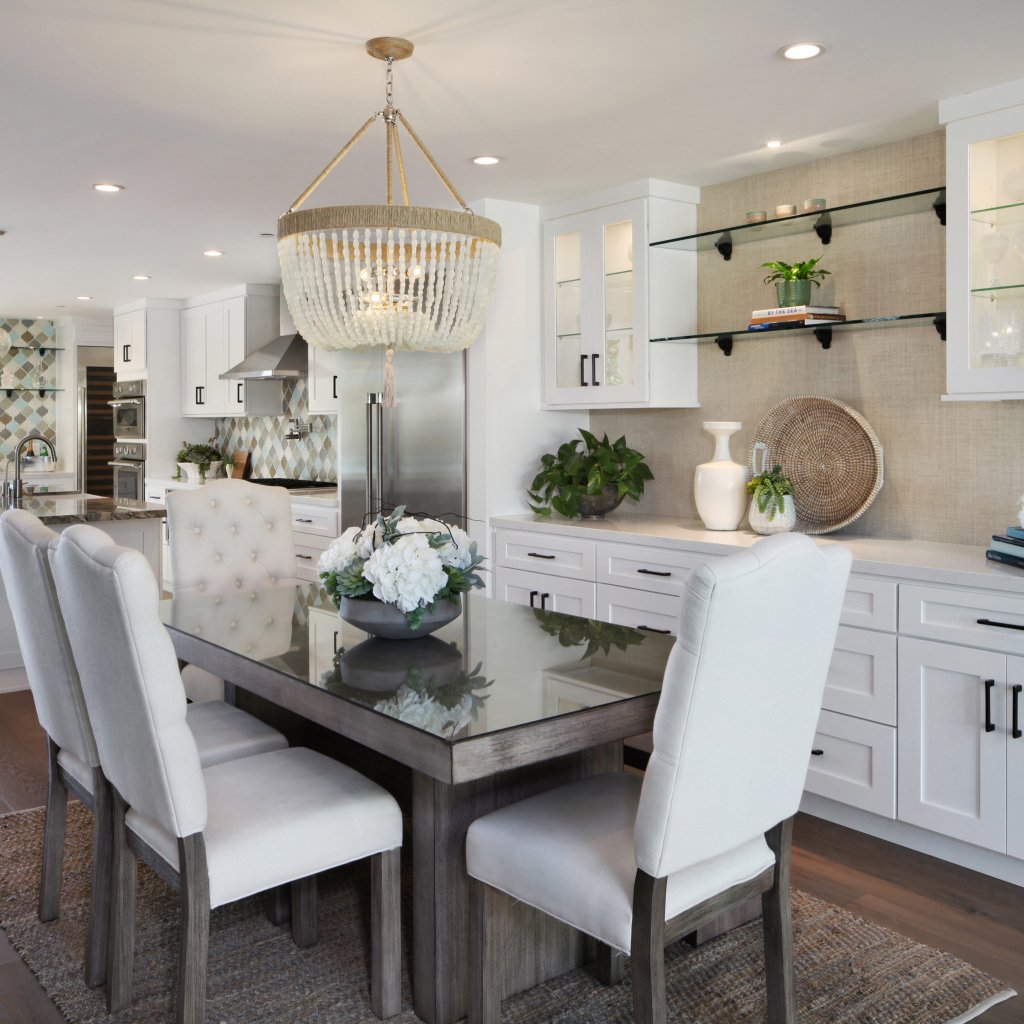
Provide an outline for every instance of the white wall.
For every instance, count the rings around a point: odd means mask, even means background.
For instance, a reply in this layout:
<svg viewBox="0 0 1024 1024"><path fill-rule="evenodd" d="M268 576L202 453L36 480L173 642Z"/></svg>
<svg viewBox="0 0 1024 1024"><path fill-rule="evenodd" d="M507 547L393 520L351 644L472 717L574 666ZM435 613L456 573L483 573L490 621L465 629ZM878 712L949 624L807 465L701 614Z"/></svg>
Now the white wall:
<svg viewBox="0 0 1024 1024"><path fill-rule="evenodd" d="M540 456L575 436L577 426L589 427L589 410L561 412L542 411L541 299L542 283L542 241L539 207L490 198L472 203L473 212L500 223L503 235L495 296L483 332L467 353L467 452L469 532L493 566L488 516L528 512L526 489L538 470Z"/></svg>

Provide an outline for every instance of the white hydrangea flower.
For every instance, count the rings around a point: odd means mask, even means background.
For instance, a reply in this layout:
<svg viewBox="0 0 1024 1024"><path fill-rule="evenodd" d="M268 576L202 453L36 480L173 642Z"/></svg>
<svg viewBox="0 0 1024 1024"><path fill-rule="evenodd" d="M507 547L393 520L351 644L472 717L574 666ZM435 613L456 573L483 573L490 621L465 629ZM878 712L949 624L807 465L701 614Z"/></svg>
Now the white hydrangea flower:
<svg viewBox="0 0 1024 1024"><path fill-rule="evenodd" d="M422 533L414 533L398 539L395 543L376 548L363 567L362 575L373 584L373 594L380 601L395 605L406 614L418 607L424 607L432 602L435 596L448 583L440 553L429 546L428 537Z"/></svg>
<svg viewBox="0 0 1024 1024"><path fill-rule="evenodd" d="M322 572L332 572L341 573L354 559L365 556L360 554L356 541L360 531L358 527L350 527L339 537L335 538L321 556L318 562L318 569Z"/></svg>
<svg viewBox="0 0 1024 1024"><path fill-rule="evenodd" d="M466 532L459 527L431 519L418 520L411 517L405 517L397 524L403 533L436 533L451 539L439 550L444 564L459 568L467 568L472 560L470 549L472 541Z"/></svg>
<svg viewBox="0 0 1024 1024"><path fill-rule="evenodd" d="M451 710L433 700L426 692L417 692L404 683L392 698L377 703L374 709L392 717L440 736L456 733L471 720L472 700L467 695Z"/></svg>

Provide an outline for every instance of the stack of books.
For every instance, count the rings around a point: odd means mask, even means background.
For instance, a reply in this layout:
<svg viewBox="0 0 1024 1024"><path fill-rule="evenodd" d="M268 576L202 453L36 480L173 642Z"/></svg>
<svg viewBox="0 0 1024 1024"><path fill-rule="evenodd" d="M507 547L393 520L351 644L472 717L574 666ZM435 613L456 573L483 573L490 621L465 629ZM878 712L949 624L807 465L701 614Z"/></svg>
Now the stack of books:
<svg viewBox="0 0 1024 1024"><path fill-rule="evenodd" d="M847 317L839 312L839 307L803 305L753 311L748 329L752 331L769 329L773 326L784 324L788 326L813 325L821 325L845 321Z"/></svg>
<svg viewBox="0 0 1024 1024"><path fill-rule="evenodd" d="M990 548L986 553L987 559L1001 563L1024 569L1024 529L1017 527L1008 527L1005 535L993 535Z"/></svg>

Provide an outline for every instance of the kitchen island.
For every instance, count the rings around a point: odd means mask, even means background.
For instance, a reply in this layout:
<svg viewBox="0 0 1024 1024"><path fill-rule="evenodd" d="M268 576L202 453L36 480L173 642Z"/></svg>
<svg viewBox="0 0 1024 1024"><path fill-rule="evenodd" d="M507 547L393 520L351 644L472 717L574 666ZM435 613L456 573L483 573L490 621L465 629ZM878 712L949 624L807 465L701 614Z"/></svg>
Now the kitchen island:
<svg viewBox="0 0 1024 1024"><path fill-rule="evenodd" d="M162 522L166 516L165 506L142 501L77 494L44 494L25 497L16 506L31 513L58 533L69 526L82 523L92 525L110 535L116 543L141 551L149 560L157 579L161 579ZM23 663L5 588L0 585L0 669L19 668Z"/></svg>

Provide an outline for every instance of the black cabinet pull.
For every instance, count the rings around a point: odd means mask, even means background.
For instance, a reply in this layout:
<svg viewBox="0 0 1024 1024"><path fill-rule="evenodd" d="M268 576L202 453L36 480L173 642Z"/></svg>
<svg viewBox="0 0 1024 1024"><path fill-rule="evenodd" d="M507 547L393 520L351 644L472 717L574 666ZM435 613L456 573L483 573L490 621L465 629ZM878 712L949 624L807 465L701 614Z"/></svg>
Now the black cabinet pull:
<svg viewBox="0 0 1024 1024"><path fill-rule="evenodd" d="M1019 630L1024 630L1024 625L1015 624L996 621L985 618L977 619L977 624Z"/></svg>
<svg viewBox="0 0 1024 1024"><path fill-rule="evenodd" d="M1022 684L1015 684L1012 688L1012 732L1011 734L1013 739L1021 738L1024 734L1019 727L1019 696L1022 690Z"/></svg>
<svg viewBox="0 0 1024 1024"><path fill-rule="evenodd" d="M554 555L550 555L542 554L534 552L528 552L528 557L534 557L544 559L553 560L557 557Z"/></svg>
<svg viewBox="0 0 1024 1024"><path fill-rule="evenodd" d="M332 399L338 399L337 386L338 379L337 375L333 375L332 392Z"/></svg>
<svg viewBox="0 0 1024 1024"><path fill-rule="evenodd" d="M201 386L197 386L195 390L196 394L196 399L195 403L197 406L205 404L203 397L203 392L205 389Z"/></svg>
<svg viewBox="0 0 1024 1024"><path fill-rule="evenodd" d="M301 554L297 554L297 558L305 560L312 560L313 556Z"/></svg>
<svg viewBox="0 0 1024 1024"><path fill-rule="evenodd" d="M533 608L535 599L538 596L539 592L535 590L530 591L529 602L530 607Z"/></svg>
<svg viewBox="0 0 1024 1024"><path fill-rule="evenodd" d="M671 631L668 629L659 629L645 625L637 625L637 629L659 634L670 634Z"/></svg>
<svg viewBox="0 0 1024 1024"><path fill-rule="evenodd" d="M126 363L129 362L129 350L130 346L126 343L123 347L123 352L122 361Z"/></svg>
<svg viewBox="0 0 1024 1024"><path fill-rule="evenodd" d="M585 353L581 355L580 378L580 386L588 386L588 383L586 379L586 361L588 357Z"/></svg>
<svg viewBox="0 0 1024 1024"><path fill-rule="evenodd" d="M244 386L243 382L238 382L236 386L237 387L236 398L236 402L239 404L243 404L244 399L243 396L243 390Z"/></svg>
<svg viewBox="0 0 1024 1024"><path fill-rule="evenodd" d="M312 519L296 518L293 522L310 524L314 521Z"/></svg>
<svg viewBox="0 0 1024 1024"><path fill-rule="evenodd" d="M991 718L991 696L995 681L994 679L989 679L984 681L985 693L985 732L991 732L995 730L995 726Z"/></svg>
<svg viewBox="0 0 1024 1024"><path fill-rule="evenodd" d="M658 571L640 568L636 571L640 574L643 574L664 577L669 577L673 574L668 571Z"/></svg>
<svg viewBox="0 0 1024 1024"><path fill-rule="evenodd" d="M551 595L547 593L542 593L540 596L541 604L540 606L542 610L545 610L545 603L546 599L550 597Z"/></svg>
<svg viewBox="0 0 1024 1024"><path fill-rule="evenodd" d="M812 749L811 754L814 756L821 756L825 753L821 748Z"/></svg>
<svg viewBox="0 0 1024 1024"><path fill-rule="evenodd" d="M339 631L335 629L333 637L333 653L337 654L338 650L338 639Z"/></svg>
<svg viewBox="0 0 1024 1024"><path fill-rule="evenodd" d="M591 382L593 386L600 386L600 382L596 378L596 364L599 354L592 354L591 365Z"/></svg>

